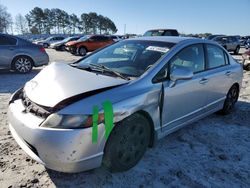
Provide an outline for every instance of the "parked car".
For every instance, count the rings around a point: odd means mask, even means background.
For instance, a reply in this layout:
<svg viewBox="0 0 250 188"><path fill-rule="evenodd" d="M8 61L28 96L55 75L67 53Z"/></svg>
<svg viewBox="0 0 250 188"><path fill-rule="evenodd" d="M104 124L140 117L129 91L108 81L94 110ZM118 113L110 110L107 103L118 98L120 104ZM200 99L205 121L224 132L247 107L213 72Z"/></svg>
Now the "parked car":
<svg viewBox="0 0 250 188"><path fill-rule="evenodd" d="M221 37L226 35L219 34L215 34L217 35L211 35L206 38L206 39L211 40L212 40L217 37Z"/></svg>
<svg viewBox="0 0 250 188"><path fill-rule="evenodd" d="M246 70L250 71L250 50L246 51L242 56L243 60L243 68Z"/></svg>
<svg viewBox="0 0 250 188"><path fill-rule="evenodd" d="M242 37L241 37L240 41L240 45L244 47L246 46L248 40L250 40L250 36L244 36Z"/></svg>
<svg viewBox="0 0 250 188"><path fill-rule="evenodd" d="M250 48L250 38L248 38L245 42L244 44L246 49Z"/></svg>
<svg viewBox="0 0 250 188"><path fill-rule="evenodd" d="M110 37L113 41L117 42L123 40L122 36L115 35L111 35Z"/></svg>
<svg viewBox="0 0 250 188"><path fill-rule="evenodd" d="M145 32L143 36L179 36L179 34L177 30L175 29L152 29L154 30L149 30L146 32Z"/></svg>
<svg viewBox="0 0 250 188"><path fill-rule="evenodd" d="M33 42L36 44L43 45L44 48L48 48L52 42L53 43L58 42L64 40L64 37L60 36L53 36L51 37L50 37L44 40L40 40Z"/></svg>
<svg viewBox="0 0 250 188"><path fill-rule="evenodd" d="M76 41L73 41L66 43L66 50L72 53L73 54L84 56L88 53L86 52L91 52L108 45L114 43L114 42L109 36L101 35L88 35L86 36L85 36Z"/></svg>
<svg viewBox="0 0 250 188"><path fill-rule="evenodd" d="M142 37L140 38L124 40L92 53L72 64L56 63L51 64L45 68L22 88L15 92L10 99L8 113L10 130L17 143L35 160L54 170L66 172L76 172L95 168L103 164L112 171L125 171L135 166L142 157L148 147L153 145L155 141L186 125L218 111L223 114L227 114L231 112L238 98L243 76L242 66L232 58L226 50L215 42L206 40L177 37Z"/></svg>
<svg viewBox="0 0 250 188"><path fill-rule="evenodd" d="M44 48L41 46L34 44L27 40L22 39L17 37L5 34L0 34L0 68L3 69L10 69L15 71L19 73L27 73L31 71L33 67L39 67L37 66L47 65L49 61L49 58Z"/></svg>
<svg viewBox="0 0 250 188"><path fill-rule="evenodd" d="M66 46L64 45L67 43L71 41L76 41L80 38L82 37L79 36L75 36L71 37L68 37L61 41L57 42L51 44L50 46L52 49L64 51Z"/></svg>
<svg viewBox="0 0 250 188"><path fill-rule="evenodd" d="M212 39L212 40L217 42L221 45L228 51L233 51L236 56L239 52L240 48L240 43L238 39L236 38L238 37L232 36L219 36Z"/></svg>

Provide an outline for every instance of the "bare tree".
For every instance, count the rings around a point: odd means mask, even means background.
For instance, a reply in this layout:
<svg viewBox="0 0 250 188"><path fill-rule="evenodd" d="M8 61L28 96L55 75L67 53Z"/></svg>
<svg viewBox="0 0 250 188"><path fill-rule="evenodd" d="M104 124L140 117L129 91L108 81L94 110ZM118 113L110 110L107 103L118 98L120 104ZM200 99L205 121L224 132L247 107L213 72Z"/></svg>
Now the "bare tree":
<svg viewBox="0 0 250 188"><path fill-rule="evenodd" d="M15 28L16 32L18 32L20 34L24 34L28 32L28 22L26 18L20 14L18 14L17 16L16 14L15 21Z"/></svg>
<svg viewBox="0 0 250 188"><path fill-rule="evenodd" d="M10 14L7 12L7 8L1 5L0 6L0 32L5 32L6 34L8 30L12 23L12 19Z"/></svg>

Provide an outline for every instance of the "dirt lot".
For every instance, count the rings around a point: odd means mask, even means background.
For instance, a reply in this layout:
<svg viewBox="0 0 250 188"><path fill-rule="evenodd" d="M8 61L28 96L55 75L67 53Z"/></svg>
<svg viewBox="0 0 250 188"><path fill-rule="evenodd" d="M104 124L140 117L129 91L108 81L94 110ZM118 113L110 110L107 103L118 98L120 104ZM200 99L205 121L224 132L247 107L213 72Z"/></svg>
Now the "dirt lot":
<svg viewBox="0 0 250 188"><path fill-rule="evenodd" d="M100 168L85 172L74 174L68 174L56 172L45 168L27 156L23 150L18 146L12 137L8 128L7 113L8 100L11 93L33 77L41 70L38 68L33 70L31 74L25 75L21 75L4 71L0 71L0 188L11 187L116 187L190 187L250 187L250 72L244 72L244 79L239 101L234 112L226 116L212 115L202 120L188 126L159 141L154 148L149 149L143 158L135 168L123 173L109 173L105 169ZM77 59L80 57L72 56L64 52L56 52L52 50L48 50L51 61L60 61L69 62ZM240 56L235 57L240 59Z"/></svg>

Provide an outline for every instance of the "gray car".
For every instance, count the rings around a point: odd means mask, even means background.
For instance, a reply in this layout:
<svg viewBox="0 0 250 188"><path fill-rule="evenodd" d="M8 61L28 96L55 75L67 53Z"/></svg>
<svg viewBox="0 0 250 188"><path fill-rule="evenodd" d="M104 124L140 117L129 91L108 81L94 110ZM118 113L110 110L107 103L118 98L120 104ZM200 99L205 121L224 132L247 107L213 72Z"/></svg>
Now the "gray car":
<svg viewBox="0 0 250 188"><path fill-rule="evenodd" d="M221 45L228 51L232 51L236 56L239 53L240 49L240 42L237 37L238 36L219 36L212 39L213 40L217 42Z"/></svg>
<svg viewBox="0 0 250 188"><path fill-rule="evenodd" d="M33 44L29 41L13 36L4 34L0 34L0 69L11 69L17 71L15 72L23 73L27 73L31 71L33 67L39 67L37 66L47 65L49 61L49 58L44 48L41 46Z"/></svg>
<svg viewBox="0 0 250 188"><path fill-rule="evenodd" d="M112 171L123 171L135 166L142 157L148 147L152 147L157 140L186 125L218 111L222 114L227 114L231 112L238 98L241 86L243 73L242 66L234 60L228 52L215 42L199 39L176 37L142 37L118 42L86 56L73 64L53 63L45 68L22 88L15 92L10 99L8 114L9 122L9 127L14 138L27 154L34 159L47 167L58 171L69 172L77 172L98 167L102 164Z"/></svg>

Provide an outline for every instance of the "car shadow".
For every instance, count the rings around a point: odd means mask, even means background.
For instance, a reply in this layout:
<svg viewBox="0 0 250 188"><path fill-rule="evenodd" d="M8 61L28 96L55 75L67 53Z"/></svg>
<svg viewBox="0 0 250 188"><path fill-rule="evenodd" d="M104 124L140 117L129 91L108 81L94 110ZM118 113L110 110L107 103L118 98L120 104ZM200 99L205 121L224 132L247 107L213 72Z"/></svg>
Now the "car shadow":
<svg viewBox="0 0 250 188"><path fill-rule="evenodd" d="M158 141L156 145L152 148L148 149L146 153L139 163L133 168L125 172L116 173L112 173L108 171L103 167L79 173L63 173L47 169L47 172L50 178L56 187L84 187L82 186L91 187L124 187L126 183L126 179L130 181L135 178L134 186L139 187L136 183L140 182L147 186L147 183L144 184L144 177L151 174L153 170L156 176L161 176L162 171L166 172L165 176L169 176L169 178L176 178L176 174L171 173L175 170L178 172L184 173L187 168L192 169L193 168L192 163L185 163L189 160L189 155L178 158L178 163L169 163L182 154L188 152L196 158L200 164L197 168L206 164L210 168L214 168L223 163L224 161L219 158L217 159L213 151L220 147L218 143L222 142L226 138L231 136L230 126L227 131L223 131L231 124L239 129L243 126L247 127L250 120L250 103L245 101L238 101L237 105L233 112L228 115L223 116L215 113L203 119L184 127L181 129ZM193 173L195 177L200 175L200 171L194 169ZM207 158L204 163L204 150L210 150L206 156ZM222 131L224 135L222 138L217 138L216 135ZM166 163L165 168L160 166L159 160L162 164ZM150 181L157 181L152 178ZM200 148L197 151L196 148ZM226 155L230 155L227 152ZM181 179L183 177L177 177ZM129 184L132 185L131 181Z"/></svg>
<svg viewBox="0 0 250 188"><path fill-rule="evenodd" d="M1 70L0 68L0 93L12 93L19 88L23 86L26 82L30 80L34 77L40 72L41 68L35 68L29 73L25 74L21 74L8 70Z"/></svg>

